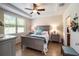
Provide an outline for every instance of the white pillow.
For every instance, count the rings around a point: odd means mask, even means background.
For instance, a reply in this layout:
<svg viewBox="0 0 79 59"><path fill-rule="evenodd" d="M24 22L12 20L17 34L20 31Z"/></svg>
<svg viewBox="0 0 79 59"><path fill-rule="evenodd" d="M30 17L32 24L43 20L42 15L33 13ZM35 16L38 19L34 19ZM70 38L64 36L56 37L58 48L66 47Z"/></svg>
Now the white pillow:
<svg viewBox="0 0 79 59"><path fill-rule="evenodd" d="M48 31L43 31L42 34L48 34Z"/></svg>

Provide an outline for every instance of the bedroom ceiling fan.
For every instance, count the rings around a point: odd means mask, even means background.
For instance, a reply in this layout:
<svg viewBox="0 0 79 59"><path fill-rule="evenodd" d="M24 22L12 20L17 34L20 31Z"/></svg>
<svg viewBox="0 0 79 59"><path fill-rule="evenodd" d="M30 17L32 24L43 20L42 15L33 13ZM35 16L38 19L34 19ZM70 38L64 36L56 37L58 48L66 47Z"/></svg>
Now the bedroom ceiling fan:
<svg viewBox="0 0 79 59"><path fill-rule="evenodd" d="M33 3L32 9L28 8L24 8L27 10L31 10L33 11L29 14L36 13L39 15L40 15L40 12L38 11L45 11L45 9L43 8L39 9L38 6L38 4Z"/></svg>

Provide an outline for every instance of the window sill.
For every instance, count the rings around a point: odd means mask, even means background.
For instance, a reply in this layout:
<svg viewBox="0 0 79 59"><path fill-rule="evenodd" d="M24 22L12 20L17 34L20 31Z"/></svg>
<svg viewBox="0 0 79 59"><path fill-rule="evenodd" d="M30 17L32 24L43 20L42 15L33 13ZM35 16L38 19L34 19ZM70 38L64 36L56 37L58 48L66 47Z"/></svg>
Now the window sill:
<svg viewBox="0 0 79 59"><path fill-rule="evenodd" d="M18 33L6 34L7 35L16 35L26 33L24 32L20 32L22 33Z"/></svg>

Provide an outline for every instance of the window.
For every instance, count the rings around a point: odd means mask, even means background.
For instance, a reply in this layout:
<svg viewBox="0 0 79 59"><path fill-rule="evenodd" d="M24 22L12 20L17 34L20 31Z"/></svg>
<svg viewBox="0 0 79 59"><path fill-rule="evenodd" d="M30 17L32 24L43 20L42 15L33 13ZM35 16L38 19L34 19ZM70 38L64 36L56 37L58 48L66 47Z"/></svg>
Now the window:
<svg viewBox="0 0 79 59"><path fill-rule="evenodd" d="M25 22L24 24L24 19L18 18L17 19L17 33L25 32L24 31L24 26Z"/></svg>
<svg viewBox="0 0 79 59"><path fill-rule="evenodd" d="M18 18L17 17L5 14L4 17L4 25L5 23L4 30L5 34L12 34L24 32L24 19Z"/></svg>
<svg viewBox="0 0 79 59"><path fill-rule="evenodd" d="M4 30L5 34L9 34L16 33L16 17L15 17L8 15L5 14L4 17L4 23L5 27Z"/></svg>

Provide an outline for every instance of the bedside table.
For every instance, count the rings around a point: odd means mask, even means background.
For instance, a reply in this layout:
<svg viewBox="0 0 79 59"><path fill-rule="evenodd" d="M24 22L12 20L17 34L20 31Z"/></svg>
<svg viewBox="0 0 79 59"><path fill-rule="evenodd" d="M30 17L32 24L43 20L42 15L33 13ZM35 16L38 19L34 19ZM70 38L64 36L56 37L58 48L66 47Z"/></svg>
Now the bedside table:
<svg viewBox="0 0 79 59"><path fill-rule="evenodd" d="M51 40L50 41L60 42L60 35L58 34L51 34Z"/></svg>

